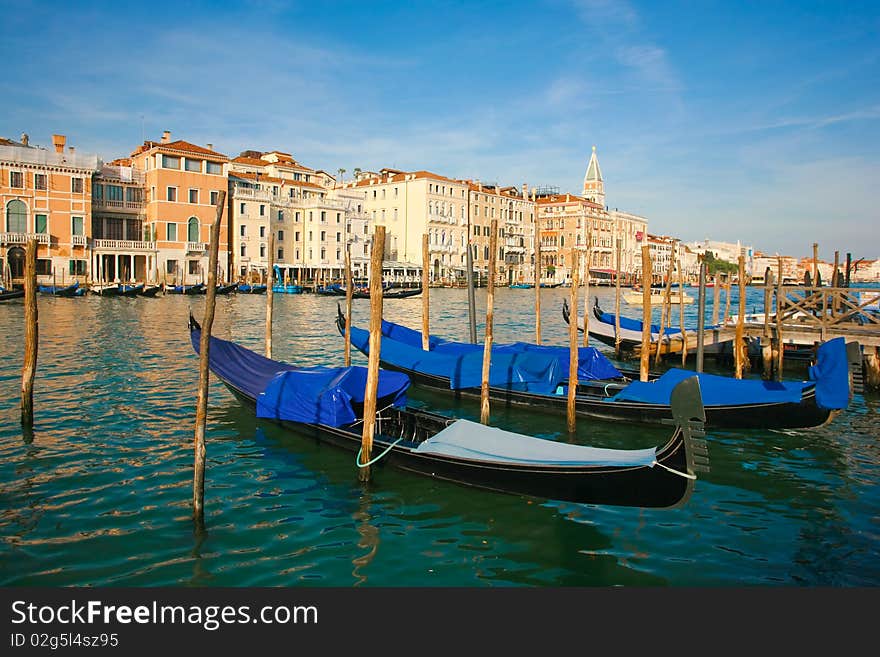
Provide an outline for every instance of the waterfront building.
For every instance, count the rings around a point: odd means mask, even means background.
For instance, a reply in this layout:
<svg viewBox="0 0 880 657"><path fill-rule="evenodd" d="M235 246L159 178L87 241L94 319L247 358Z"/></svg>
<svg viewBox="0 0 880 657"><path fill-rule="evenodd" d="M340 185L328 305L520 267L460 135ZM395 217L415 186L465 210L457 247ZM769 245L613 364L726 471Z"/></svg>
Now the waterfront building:
<svg viewBox="0 0 880 657"><path fill-rule="evenodd" d="M754 250L752 246L742 245L739 241L732 243L705 239L701 241L688 242L687 245L693 252L703 256L707 251L712 253L715 259L719 259L734 264L738 264L738 259L741 254L745 256L745 270L747 275L751 276L755 271L753 260L754 256Z"/></svg>
<svg viewBox="0 0 880 657"><path fill-rule="evenodd" d="M30 145L28 134L22 134L20 141L0 138L0 207L3 212L0 227L0 273L16 285L23 284L25 246L32 237L37 239L37 276L40 283L84 281L88 271L88 242L92 209L92 175L101 167L97 155L78 154L73 146L66 146L66 135L56 134L52 136L53 149Z"/></svg>
<svg viewBox="0 0 880 657"><path fill-rule="evenodd" d="M131 153L131 167L143 179L146 201L141 240L144 250L153 251L147 265L147 271L158 272L159 280L167 283L190 284L205 281L208 268L210 229L216 217L216 207L220 192L227 190L228 156L214 151L211 143L203 147L181 140L171 141L171 132L165 131L160 141L146 141ZM218 280L232 280L228 212L224 207L221 218L218 258ZM98 264L110 263L110 253L102 253ZM126 244L116 254L125 253L131 245ZM102 270L95 278L108 278Z"/></svg>
<svg viewBox="0 0 880 657"><path fill-rule="evenodd" d="M614 264L614 237L612 223L604 207L589 199L571 194L547 193L543 190L538 190L537 211L541 234L541 253L542 279L549 283L565 282L571 279L574 250L586 255L588 243L592 244L589 264L591 279L603 274L608 278ZM582 261L581 272L586 267Z"/></svg>
<svg viewBox="0 0 880 657"><path fill-rule="evenodd" d="M121 158L104 165L95 173L92 183L92 215L90 219L91 233L89 242L91 259L90 270L92 280L104 282L123 281L158 281L156 246L151 234L145 234L144 223L146 217L145 178L143 172L133 168L129 158Z"/></svg>
<svg viewBox="0 0 880 657"><path fill-rule="evenodd" d="M498 231L496 265L496 284L503 285L534 281L534 226L536 202L529 198L528 186L524 184L520 189L514 186L501 187L497 184L485 184L479 181L467 180L471 231L471 242L474 270L481 279L488 274L491 220L496 218ZM463 268L466 263L466 250L462 249L455 253Z"/></svg>
<svg viewBox="0 0 880 657"><path fill-rule="evenodd" d="M778 275L780 260L782 264L782 271L783 283L793 283L803 279L803 273L796 258L792 256L787 256L776 254L770 256L759 251L755 251L752 264L753 272L753 281L756 277L763 282L766 270L769 268L772 272L775 282Z"/></svg>
<svg viewBox="0 0 880 657"><path fill-rule="evenodd" d="M360 278L366 275L370 256L369 247L371 238L362 199L352 191L336 187L336 179L330 174L301 165L290 154L279 151L266 152L246 151L230 161L229 188L231 203L233 257L237 276L243 279L255 275L262 280L268 269L268 236L270 230L275 232L275 248L274 261L285 280L302 284L341 279L344 275L345 248L350 249L353 275Z"/></svg>

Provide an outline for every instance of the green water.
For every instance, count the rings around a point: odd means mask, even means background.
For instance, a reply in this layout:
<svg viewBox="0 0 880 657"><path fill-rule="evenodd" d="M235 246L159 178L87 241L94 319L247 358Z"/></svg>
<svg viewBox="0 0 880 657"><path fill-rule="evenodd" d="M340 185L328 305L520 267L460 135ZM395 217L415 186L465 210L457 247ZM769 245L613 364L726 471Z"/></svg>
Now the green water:
<svg viewBox="0 0 880 657"><path fill-rule="evenodd" d="M19 421L23 327L21 302L0 304L0 585L343 586L586 586L880 585L878 398L857 394L850 408L826 427L798 432L718 431L708 434L711 472L701 475L689 503L675 510L648 510L558 503L484 492L379 467L367 488L359 485L353 454L314 443L255 418L218 383L211 383L207 432L206 534L194 534L190 515L197 364L186 325L189 308L201 318L204 298L171 296L148 299L106 299L92 296L79 299L39 298L40 346L33 435L23 435ZM336 299L313 295L275 295L274 357L306 365L342 363L342 342L333 323ZM262 350L265 296L219 296L214 334ZM532 340L534 290L501 290L496 293L495 341ZM579 442L612 447L647 447L665 441L666 430L578 420ZM466 290L431 290L431 332L458 340L468 338ZM531 411L494 409L494 425L555 439L565 432L565 418ZM543 290L543 342L566 345L567 332L560 310L568 289ZM477 405L413 389L411 401L452 415L477 418ZM421 297L385 302L386 319L420 328ZM354 323L367 325L369 301L354 301ZM613 309L613 290L599 290L606 311ZM485 312L485 290L477 290L478 316Z"/></svg>

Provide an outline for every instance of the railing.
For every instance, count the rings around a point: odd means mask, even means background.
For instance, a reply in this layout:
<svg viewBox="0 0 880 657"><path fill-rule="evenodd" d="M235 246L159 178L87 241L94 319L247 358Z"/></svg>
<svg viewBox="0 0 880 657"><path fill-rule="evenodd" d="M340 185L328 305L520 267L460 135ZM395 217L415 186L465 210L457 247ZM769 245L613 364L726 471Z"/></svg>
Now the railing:
<svg viewBox="0 0 880 657"><path fill-rule="evenodd" d="M877 308L880 303L880 290L873 288L845 288L790 286L782 286L780 289L782 294L776 299L780 322L787 324L797 323L806 327L820 328L823 334L830 329L850 329L857 326L873 331L880 331L880 313ZM770 322L775 323L775 315Z"/></svg>
<svg viewBox="0 0 880 657"><path fill-rule="evenodd" d="M76 246L87 247L87 237L82 235L71 235L71 242L72 246Z"/></svg>
<svg viewBox="0 0 880 657"><path fill-rule="evenodd" d="M5 233L0 233L0 244L27 244L30 240L35 238L39 244L51 244L51 236L46 233L21 233L7 232Z"/></svg>
<svg viewBox="0 0 880 657"><path fill-rule="evenodd" d="M93 209L106 208L137 210L143 210L145 206L145 201L125 201L119 200L97 199L92 199Z"/></svg>
<svg viewBox="0 0 880 657"><path fill-rule="evenodd" d="M186 242L186 252L204 252L206 249L206 244L198 242Z"/></svg>
<svg viewBox="0 0 880 657"><path fill-rule="evenodd" d="M153 251L157 248L155 242L144 241L122 240L96 239L93 242L93 249L99 249L133 251Z"/></svg>

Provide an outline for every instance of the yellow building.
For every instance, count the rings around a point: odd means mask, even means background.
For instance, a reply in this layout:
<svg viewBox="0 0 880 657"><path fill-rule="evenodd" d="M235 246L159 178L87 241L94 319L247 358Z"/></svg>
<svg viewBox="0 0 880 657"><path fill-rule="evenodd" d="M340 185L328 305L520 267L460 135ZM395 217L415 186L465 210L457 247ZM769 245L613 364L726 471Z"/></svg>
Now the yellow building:
<svg viewBox="0 0 880 657"><path fill-rule="evenodd" d="M88 272L88 242L91 212L92 176L99 167L98 156L77 154L73 146L66 147L66 136L58 134L52 136L53 146L52 150L31 145L25 133L18 142L0 138L0 204L3 214L0 229L0 268L4 279L18 286L23 283L25 245L30 238L37 238L37 273L40 284L69 283L75 279L84 282Z"/></svg>
<svg viewBox="0 0 880 657"><path fill-rule="evenodd" d="M171 141L170 132L165 131L160 141L146 141L131 154L131 165L143 178L146 195L146 208L144 220L144 242L155 242L155 260L152 264L162 282L188 284L204 281L207 275L210 228L216 217L216 205L220 192L227 191L228 157L213 150L212 144L201 147L182 140ZM225 205L221 219L219 247L218 277L221 281L234 279L230 270L228 204Z"/></svg>

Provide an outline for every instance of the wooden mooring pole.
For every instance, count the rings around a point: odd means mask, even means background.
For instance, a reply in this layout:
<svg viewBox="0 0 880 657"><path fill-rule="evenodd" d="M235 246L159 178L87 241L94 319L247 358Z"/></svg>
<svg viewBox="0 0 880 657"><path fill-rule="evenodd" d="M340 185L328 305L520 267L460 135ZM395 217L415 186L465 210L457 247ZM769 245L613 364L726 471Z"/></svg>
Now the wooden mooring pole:
<svg viewBox="0 0 880 657"><path fill-rule="evenodd" d="M776 297L775 308L776 342L777 349L774 372L774 379L781 382L783 369L784 349L782 326L782 309L784 305L784 299L782 285L783 277L782 258L779 256L777 264Z"/></svg>
<svg viewBox="0 0 880 657"><path fill-rule="evenodd" d="M265 352L267 358L272 358L272 330L273 316L274 294L274 285L275 281L274 266L275 234L270 225L268 241L268 259L266 299L267 299L266 312L265 343Z"/></svg>
<svg viewBox="0 0 880 657"><path fill-rule="evenodd" d="M647 381L650 363L651 327L651 293L652 265L649 245L643 245L641 249L642 253L642 275L643 297L643 321L642 340L640 358L640 381Z"/></svg>
<svg viewBox="0 0 880 657"><path fill-rule="evenodd" d="M616 273L615 296L615 358L620 359L621 344L620 327L620 301L621 291L620 286L621 264L621 238L616 238ZM585 311L590 312L589 307Z"/></svg>
<svg viewBox="0 0 880 657"><path fill-rule="evenodd" d="M770 330L770 317L774 274L771 269L766 267L764 277L764 326L761 341L762 371L762 378L766 379L770 379L772 374L772 350Z"/></svg>
<svg viewBox="0 0 880 657"><path fill-rule="evenodd" d="M535 215L535 263L534 276L535 298L535 318L536 344L541 345L541 274L542 270L541 253L541 230L538 207L536 201L536 194L533 190L533 199ZM573 322L577 323L577 317L575 314Z"/></svg>
<svg viewBox="0 0 880 657"><path fill-rule="evenodd" d="M429 245L428 240L429 236L426 232L422 238L422 275L421 279L422 289L422 349L429 352L430 337L429 330L429 278L428 274L430 266Z"/></svg>
<svg viewBox="0 0 880 657"><path fill-rule="evenodd" d="M205 433L209 385L209 360L210 340L215 311L216 291L216 275L218 259L220 228L226 193L221 189L216 206L216 217L210 229L209 250L209 266L204 315L201 330L199 356L199 379L194 442L193 516L197 529L204 528L204 489L206 456Z"/></svg>
<svg viewBox="0 0 880 657"><path fill-rule="evenodd" d="M683 273L680 259L677 263L678 275L679 299L679 308L680 332L682 344L681 351L681 360L682 368L685 368L688 351L687 333L685 325L684 314L684 304Z"/></svg>
<svg viewBox="0 0 880 657"><path fill-rule="evenodd" d="M490 231L490 252L488 266L487 297L485 336L482 366L481 389L481 413L480 420L482 424L488 425L490 417L489 390L489 378L491 363L491 352L493 341L494 307L494 284L497 250L497 219L492 219Z"/></svg>
<svg viewBox="0 0 880 657"><path fill-rule="evenodd" d="M720 297L721 281L718 273L714 274L713 293L712 325L716 327L719 323L720 301Z"/></svg>
<svg viewBox="0 0 880 657"><path fill-rule="evenodd" d="M705 262L701 261L699 269L698 308L697 340L696 355L696 372L703 372L704 350L705 321L706 303L706 282L707 266Z"/></svg>
<svg viewBox="0 0 880 657"><path fill-rule="evenodd" d="M353 293L352 288L352 277L350 248L346 244L345 253L345 272L346 308L345 342L344 349L344 365L348 368L351 364L351 325L352 319L351 317Z"/></svg>
<svg viewBox="0 0 880 657"><path fill-rule="evenodd" d="M370 288L370 312L368 368L363 411L363 428L359 466L359 480L363 482L369 481L371 476L369 463L370 463L375 424L381 341L381 326L383 310L383 282L382 269L385 240L385 225L376 225L374 231L371 256L369 290Z"/></svg>
<svg viewBox="0 0 880 657"><path fill-rule="evenodd" d="M666 326L671 324L670 316L671 310L670 298L674 259L671 256L667 269L663 295L661 298L661 315L657 343L657 348L655 354L655 365L658 365L661 359L662 344Z"/></svg>
<svg viewBox="0 0 880 657"><path fill-rule="evenodd" d="M587 247L585 261L585 275L584 282L585 292L584 296L585 302L585 309L583 321L583 346L587 347L589 343L589 333L590 285L590 269L592 258L592 231L590 228L587 235ZM575 259L577 262L577 257L575 254Z"/></svg>
<svg viewBox="0 0 880 657"><path fill-rule="evenodd" d="M577 337L578 329L577 325L579 273L578 251L576 249L571 251L573 260L571 277L572 281L570 299L574 321L569 321L569 334L570 362L568 382L567 411L567 430L572 435L576 430L576 398L578 382L578 341Z"/></svg>
<svg viewBox="0 0 880 657"><path fill-rule="evenodd" d="M744 366L744 319L746 306L745 291L745 271L744 256L741 254L738 258L739 275L738 276L739 307L735 333L734 351L735 365L735 378L740 379L742 378Z"/></svg>
<svg viewBox="0 0 880 657"><path fill-rule="evenodd" d="M33 427L33 390L37 364L39 336L36 273L36 259L37 243L36 239L30 239L27 243L25 256L24 305L25 339L25 352L22 373L21 396L21 423L26 428Z"/></svg>

